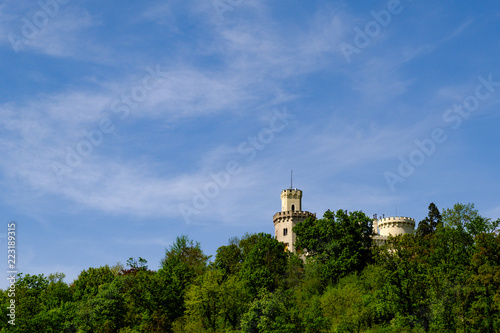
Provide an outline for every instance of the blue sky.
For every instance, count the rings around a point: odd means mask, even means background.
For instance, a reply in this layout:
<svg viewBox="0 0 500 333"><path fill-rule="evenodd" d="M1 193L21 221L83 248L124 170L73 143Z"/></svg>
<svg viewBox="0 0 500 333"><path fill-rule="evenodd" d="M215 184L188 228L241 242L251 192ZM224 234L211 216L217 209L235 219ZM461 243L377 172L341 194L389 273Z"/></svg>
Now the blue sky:
<svg viewBox="0 0 500 333"><path fill-rule="evenodd" d="M493 1L355 1L179 1L108 2L59 0L7 1L0 4L0 221L5 221L0 240L6 249L7 222L18 222L17 258L19 271L31 274L65 272L69 283L85 268L126 261L130 257L144 257L154 270L176 237L183 234L201 243L203 250L211 255L232 236L241 236L246 232L273 232L272 215L280 209L280 192L289 186L290 168L294 170L294 186L303 190L303 209L322 215L326 209L362 210L369 215L376 214L411 216L418 221L425 217L430 201L445 209L457 202L473 202L485 217L500 218L499 154L500 52L500 3ZM0 262L0 269L6 271L6 259Z"/></svg>

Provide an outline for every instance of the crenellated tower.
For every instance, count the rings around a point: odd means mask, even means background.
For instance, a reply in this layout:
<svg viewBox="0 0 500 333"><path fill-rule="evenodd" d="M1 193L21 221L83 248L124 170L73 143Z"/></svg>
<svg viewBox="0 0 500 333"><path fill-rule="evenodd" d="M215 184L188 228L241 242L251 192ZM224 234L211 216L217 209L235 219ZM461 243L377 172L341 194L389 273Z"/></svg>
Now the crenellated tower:
<svg viewBox="0 0 500 333"><path fill-rule="evenodd" d="M317 216L307 211L302 211L302 207L301 203L302 197L302 191L295 188L290 188L282 191L281 196L281 212L276 213L273 217L273 221L275 228L275 238L286 245L288 251L295 252L295 235L293 232L293 227L307 218L311 216L315 218Z"/></svg>
<svg viewBox="0 0 500 333"><path fill-rule="evenodd" d="M387 240L389 236L396 236L404 234L414 234L415 223L416 224L414 219L409 217L395 216L397 217L385 217L377 219L375 215L373 223L373 234L372 239L376 245L380 245L384 244Z"/></svg>

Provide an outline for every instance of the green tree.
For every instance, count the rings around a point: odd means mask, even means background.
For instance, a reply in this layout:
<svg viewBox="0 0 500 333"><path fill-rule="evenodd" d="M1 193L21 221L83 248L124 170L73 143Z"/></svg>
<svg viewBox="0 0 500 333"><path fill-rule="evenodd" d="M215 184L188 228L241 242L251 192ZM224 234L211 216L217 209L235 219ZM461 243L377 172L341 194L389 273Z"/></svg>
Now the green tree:
<svg viewBox="0 0 500 333"><path fill-rule="evenodd" d="M235 276L225 277L225 273L220 270L217 269L213 270L208 270L203 276L199 276L189 288L186 294L186 306L185 317L181 323L185 330L190 331L196 331L202 329L208 332L230 330L235 330L239 324L241 315L246 311L249 300L249 296L243 283Z"/></svg>
<svg viewBox="0 0 500 333"><path fill-rule="evenodd" d="M482 217L474 207L474 203L463 204L457 203L451 208L445 209L443 212L443 220L446 225L454 229L463 230L472 237L472 238L481 233L489 233L494 231L500 226L500 219L493 221L491 219Z"/></svg>
<svg viewBox="0 0 500 333"><path fill-rule="evenodd" d="M42 274L36 275L28 275L19 274L18 277L15 290L15 326L8 324L9 317L7 317L8 307L13 295L12 291L8 290L0 293L0 302L1 308L0 313L2 317L0 324L1 331L16 332L61 332L67 329L71 330L75 313L72 301L72 295L69 286L63 282L64 274L62 273L50 274L48 278Z"/></svg>
<svg viewBox="0 0 500 333"><path fill-rule="evenodd" d="M282 282L283 282L281 286L285 289L295 288L298 287L303 280L305 275L304 263L302 259L296 254L292 253L288 253L288 258L284 275Z"/></svg>
<svg viewBox="0 0 500 333"><path fill-rule="evenodd" d="M280 290L272 293L262 288L255 300L251 303L247 312L242 316L241 325L241 331L246 332L304 332L301 320L298 313L295 308L291 298L287 294Z"/></svg>
<svg viewBox="0 0 500 333"><path fill-rule="evenodd" d="M147 260L141 257L140 257L137 259L130 257L127 261L127 266L131 268L129 269L133 272L135 272L148 269Z"/></svg>
<svg viewBox="0 0 500 333"><path fill-rule="evenodd" d="M363 213L358 211L347 213L347 211L339 210L335 214L330 211L325 212L323 219L315 220L311 217L297 225L292 229L296 234L296 247L307 252L307 256L312 259L321 263L321 274L324 284L332 283L354 271L360 271L371 261L371 249L372 219L368 217Z"/></svg>
<svg viewBox="0 0 500 333"><path fill-rule="evenodd" d="M127 310L125 295L126 286L131 278L127 276L118 276L110 282L100 286L96 295L89 295L83 299L79 304L76 321L79 332L100 332L104 333L117 332L126 325L125 321Z"/></svg>
<svg viewBox="0 0 500 333"><path fill-rule="evenodd" d="M386 244L376 249L378 265L384 268L379 273L381 279L385 281L383 293L378 294L384 301L383 308L388 309L394 316L394 326L402 330L408 328L414 329L420 327L426 328L429 324L429 305L427 301L427 272L424 257L424 251L415 237L409 234L396 237L390 237ZM383 312L387 313L387 309Z"/></svg>
<svg viewBox="0 0 500 333"><path fill-rule="evenodd" d="M72 287L74 291L73 295L75 300L78 301L82 299L86 296L93 296L97 295L100 286L112 282L115 277L115 275L108 265L97 268L90 268L81 272L76 280L73 282Z"/></svg>
<svg viewBox="0 0 500 333"><path fill-rule="evenodd" d="M217 249L216 258L214 262L215 267L222 270L226 276L232 275L238 273L241 267L242 260L243 258L241 249L239 248L237 244L230 244L227 246L222 246Z"/></svg>
<svg viewBox="0 0 500 333"><path fill-rule="evenodd" d="M468 330L470 311L476 294L471 284L473 273L473 268L471 264L475 250L477 246L476 241L480 234L494 230L498 226L498 222L482 217L472 204L463 204L457 203L451 208L443 210L443 227L437 229L426 244L428 248L426 257L428 302L430 307L430 314L429 329L433 331L447 331Z"/></svg>
<svg viewBox="0 0 500 333"><path fill-rule="evenodd" d="M43 323L37 315L45 309L44 303L43 303L46 290L50 282L43 274L33 275L28 274L24 275L22 273L18 275L18 279L16 285L15 297L16 303L16 324L21 331L39 331L43 329Z"/></svg>
<svg viewBox="0 0 500 333"><path fill-rule="evenodd" d="M469 309L469 317L468 322L473 328L479 332L500 332L500 233L485 233L479 234L476 238L476 244L471 263L473 272L470 277L471 295L472 300Z"/></svg>
<svg viewBox="0 0 500 333"><path fill-rule="evenodd" d="M285 250L285 245L275 239L270 234L261 233L257 234L258 240L244 259L241 270L239 275L248 285L254 295L261 288L265 288L270 291L274 290L279 286L284 275L287 264L287 253Z"/></svg>
<svg viewBox="0 0 500 333"><path fill-rule="evenodd" d="M185 284L189 283L193 277L203 274L207 266L207 262L210 257L205 255L201 249L199 242L190 241L187 236L184 235L180 237L177 237L174 243L166 253L164 258L161 263L163 270L180 269L179 273L183 275L181 278Z"/></svg>
<svg viewBox="0 0 500 333"><path fill-rule="evenodd" d="M156 332L167 332L172 330L172 325L174 321L182 316L185 310L185 294L189 286L197 276L203 275L207 267L207 262L210 257L203 254L199 243L189 240L187 236L182 236L177 238L173 245L166 252L165 257L161 263L162 267L156 274L152 275L149 283L147 297L144 301L147 305L145 314L147 323L144 327L146 330Z"/></svg>
<svg viewBox="0 0 500 333"><path fill-rule="evenodd" d="M416 231L416 235L421 237L432 234L438 226L442 225L442 217L438 209L434 203L431 203L428 208L429 212L427 217L423 220L419 222L418 227Z"/></svg>
<svg viewBox="0 0 500 333"><path fill-rule="evenodd" d="M253 248L258 242L262 237L263 233L259 233L253 234L246 233L240 240L235 239L233 242L235 244L237 243L241 250L241 254L244 260L245 257L246 258Z"/></svg>

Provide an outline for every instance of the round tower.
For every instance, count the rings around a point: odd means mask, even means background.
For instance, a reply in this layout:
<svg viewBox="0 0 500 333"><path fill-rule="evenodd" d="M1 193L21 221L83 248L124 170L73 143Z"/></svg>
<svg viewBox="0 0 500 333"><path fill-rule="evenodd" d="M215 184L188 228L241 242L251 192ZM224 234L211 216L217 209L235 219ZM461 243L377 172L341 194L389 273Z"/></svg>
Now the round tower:
<svg viewBox="0 0 500 333"><path fill-rule="evenodd" d="M316 217L316 215L306 211L302 211L301 201L302 197L302 190L289 188L282 191L281 196L281 212L276 213L273 217L273 221L275 228L275 238L286 245L287 250L295 253L295 235L293 232L293 226L311 216Z"/></svg>
<svg viewBox="0 0 500 333"><path fill-rule="evenodd" d="M379 234L382 236L388 236L390 235L395 236L403 234L413 234L415 226L415 221L413 218L405 217L384 217L386 218L379 219L377 225L378 223Z"/></svg>

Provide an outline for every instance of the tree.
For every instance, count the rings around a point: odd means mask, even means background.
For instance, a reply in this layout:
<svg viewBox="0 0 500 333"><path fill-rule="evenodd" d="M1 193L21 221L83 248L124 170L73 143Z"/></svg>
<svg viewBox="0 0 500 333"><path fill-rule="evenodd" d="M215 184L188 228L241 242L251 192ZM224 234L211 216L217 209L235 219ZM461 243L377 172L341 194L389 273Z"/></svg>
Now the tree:
<svg viewBox="0 0 500 333"><path fill-rule="evenodd" d="M428 208L429 210L428 216L423 220L419 222L417 230L416 235L421 237L432 234L438 226L442 225L442 217L438 209L434 203L431 203Z"/></svg>
<svg viewBox="0 0 500 333"><path fill-rule="evenodd" d="M111 332L118 332L121 328L125 327L125 320L127 313L127 306L125 296L125 290L130 279L128 276L119 276L109 283L100 286L97 294L87 297L80 302L77 314L77 322L79 331L88 332L100 332L104 333Z"/></svg>
<svg viewBox="0 0 500 333"><path fill-rule="evenodd" d="M104 284L112 282L115 277L115 275L108 265L97 268L90 268L81 272L77 279L73 282L74 298L77 302L86 296L93 296L97 295L99 287Z"/></svg>
<svg viewBox="0 0 500 333"><path fill-rule="evenodd" d="M177 237L175 243L166 251L165 258L161 261L162 268L167 270L178 266L182 266L185 276L182 277L186 280L183 282L189 283L194 276L202 274L206 268L207 262L210 257L205 255L201 249L199 242L194 242L184 235L180 237Z"/></svg>
<svg viewBox="0 0 500 333"><path fill-rule="evenodd" d="M261 288L265 288L270 291L275 290L280 284L287 265L287 253L285 250L285 245L277 240L269 234L259 233L257 236L257 241L248 254L244 259L240 273L240 278L246 282L254 295Z"/></svg>
<svg viewBox="0 0 500 333"><path fill-rule="evenodd" d="M498 226L498 221L493 222L489 219L482 217L475 208L473 204L463 204L457 203L451 208L443 210L443 227L437 229L428 243L428 255L426 259L427 266L428 296L428 301L430 305L431 317L429 329L437 331L448 331L465 330L469 325L471 309L475 303L474 296L478 294L473 292L474 288L471 289L471 281L473 274L473 268L471 264L477 245L478 236L486 232L490 232Z"/></svg>
<svg viewBox="0 0 500 333"><path fill-rule="evenodd" d="M339 332L337 331L359 332L361 329L365 330L371 326L375 320L374 316L377 316L376 306L380 302L377 297L373 297L374 291L372 287L377 277L370 276L370 281L363 274L353 273L341 279L335 286L329 286L320 298L322 311L324 316L328 321L332 331Z"/></svg>
<svg viewBox="0 0 500 333"><path fill-rule="evenodd" d="M241 325L242 332L304 332L301 321L296 311L294 311L294 304L288 295L280 290L272 293L262 288L255 300L251 303L247 312L242 316Z"/></svg>
<svg viewBox="0 0 500 333"><path fill-rule="evenodd" d="M390 237L386 244L376 249L377 255L377 264L383 268L379 273L381 279L385 282L383 290L378 296L384 299L384 307L389 309L394 315L394 324L403 331L409 327L412 329L416 327L427 327L429 320L429 307L427 303L427 291L426 270L425 261L423 257L425 252L417 238L410 234L394 237Z"/></svg>
<svg viewBox="0 0 500 333"><path fill-rule="evenodd" d="M216 331L235 330L239 324L241 315L246 311L250 296L247 292L242 282L234 275L227 278L221 270L216 269L212 270L208 270L203 276L199 276L189 288L186 294L186 306L185 317L180 326L184 326L184 330L191 331L198 331L202 329L205 331Z"/></svg>
<svg viewBox="0 0 500 333"><path fill-rule="evenodd" d="M149 322L146 329L152 331L170 331L172 327L172 323L178 318L182 316L185 310L185 294L189 286L196 277L203 275L206 269L209 256L204 255L199 243L189 240L187 236L182 236L177 238L173 245L167 250L164 258L161 263L162 267L153 277L150 282L150 300L151 306L148 310Z"/></svg>
<svg viewBox="0 0 500 333"><path fill-rule="evenodd" d="M237 243L240 248L243 259L246 258L253 248L257 243L260 239L262 237L263 233L253 234L246 233L239 241L236 238L234 241L235 245L237 241Z"/></svg>
<svg viewBox="0 0 500 333"><path fill-rule="evenodd" d="M238 273L241 267L242 260L243 258L241 249L239 248L237 244L231 244L227 246L222 246L217 249L216 258L214 263L215 267L219 268L224 272L226 276L232 275Z"/></svg>
<svg viewBox="0 0 500 333"><path fill-rule="evenodd" d="M35 275L25 274L24 276L21 272L17 277L15 292L15 308L16 326L19 331L33 332L42 331L44 322L38 315L45 310L44 299L45 301L45 294L50 282L43 274ZM5 320L8 320L8 317L4 316Z"/></svg>
<svg viewBox="0 0 500 333"><path fill-rule="evenodd" d="M315 220L311 217L297 225L292 229L296 234L296 247L307 252L308 257L321 263L322 264L321 273L324 283L332 283L354 271L360 271L371 261L371 249L372 219L367 216L363 213L358 211L347 213L347 211L339 210L334 214L331 210L324 213L323 219Z"/></svg>
<svg viewBox="0 0 500 333"><path fill-rule="evenodd" d="M491 222L491 219L482 217L474 207L474 203L463 204L457 203L451 208L443 210L443 220L446 225L454 229L463 230L471 236L472 238L481 233L489 233L494 231L500 226L500 219Z"/></svg>
<svg viewBox="0 0 500 333"><path fill-rule="evenodd" d="M485 233L479 234L476 238L476 244L471 263L473 272L470 277L470 282L473 299L471 303L468 322L478 331L485 332L500 332L500 233L495 233Z"/></svg>
<svg viewBox="0 0 500 333"><path fill-rule="evenodd" d="M128 266L132 269L137 270L135 271L143 270L147 270L148 268L147 264L147 260L141 257L138 258L140 259L136 259L131 257L127 260L127 266Z"/></svg>
<svg viewBox="0 0 500 333"><path fill-rule="evenodd" d="M131 268L127 269L122 268L120 271L120 274L125 275L134 275L141 271L147 271L148 269L147 260L140 257L137 259L130 257L127 261L127 266Z"/></svg>

